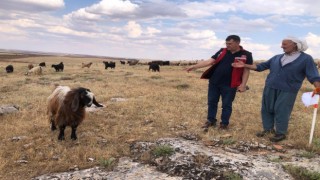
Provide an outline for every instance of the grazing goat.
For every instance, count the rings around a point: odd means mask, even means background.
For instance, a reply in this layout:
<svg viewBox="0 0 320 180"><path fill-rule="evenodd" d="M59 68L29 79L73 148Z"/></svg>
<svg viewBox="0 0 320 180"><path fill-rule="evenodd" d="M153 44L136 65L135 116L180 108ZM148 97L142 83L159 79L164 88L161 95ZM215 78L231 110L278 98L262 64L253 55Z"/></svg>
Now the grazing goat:
<svg viewBox="0 0 320 180"><path fill-rule="evenodd" d="M46 66L45 62L41 62L40 64L39 62L39 66L43 67L47 67Z"/></svg>
<svg viewBox="0 0 320 180"><path fill-rule="evenodd" d="M109 66L111 69L114 69L116 65L115 66L115 62L110 61L112 62L103 61L103 62L105 65L105 69L108 69Z"/></svg>
<svg viewBox="0 0 320 180"><path fill-rule="evenodd" d="M64 65L63 62L58 63L60 64L52 64L54 65L50 66L54 68L56 72L61 71L61 73L64 69Z"/></svg>
<svg viewBox="0 0 320 180"><path fill-rule="evenodd" d="M29 63L31 64L28 64L28 68L29 70L33 68L34 67L33 64Z"/></svg>
<svg viewBox="0 0 320 180"><path fill-rule="evenodd" d="M125 61L121 61L120 59L120 63L123 65L125 65Z"/></svg>
<svg viewBox="0 0 320 180"><path fill-rule="evenodd" d="M12 65L9 65L5 68L7 73L12 73L14 69Z"/></svg>
<svg viewBox="0 0 320 180"><path fill-rule="evenodd" d="M89 68L90 68L90 67L92 64L92 62L88 62L90 63L82 63L82 68L86 67Z"/></svg>
<svg viewBox="0 0 320 180"><path fill-rule="evenodd" d="M77 138L76 132L77 128L85 118L85 107L90 107L93 103L98 107L103 107L95 100L94 95L90 90L82 87L71 89L67 86L57 86L53 92L48 98L47 114L49 115L49 119L51 123L51 130L53 131L57 129L56 127L58 126L60 131L59 133L58 140L65 140L64 132L66 127L69 126L72 128L71 137L72 140L76 140Z"/></svg>
<svg viewBox="0 0 320 180"><path fill-rule="evenodd" d="M153 72L159 71L157 72L160 72L160 68L159 64L154 63L150 63L149 66L149 70L150 72L150 68Z"/></svg>
<svg viewBox="0 0 320 180"><path fill-rule="evenodd" d="M34 67L32 69L28 70L28 73L27 71L25 75L35 74L36 75L42 75L42 71L43 71L41 66L38 66Z"/></svg>
<svg viewBox="0 0 320 180"><path fill-rule="evenodd" d="M126 62L130 65L130 66L138 64L139 60L130 60Z"/></svg>

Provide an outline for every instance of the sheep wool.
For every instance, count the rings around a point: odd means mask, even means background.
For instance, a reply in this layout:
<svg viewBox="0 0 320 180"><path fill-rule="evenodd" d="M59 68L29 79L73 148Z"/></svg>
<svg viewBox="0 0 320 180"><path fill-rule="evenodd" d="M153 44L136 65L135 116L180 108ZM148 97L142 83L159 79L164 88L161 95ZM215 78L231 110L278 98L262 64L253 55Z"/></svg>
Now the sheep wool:
<svg viewBox="0 0 320 180"><path fill-rule="evenodd" d="M38 66L34 67L32 69L28 70L29 71L25 74L28 75L33 74L38 75L42 75L42 67L41 66Z"/></svg>
<svg viewBox="0 0 320 180"><path fill-rule="evenodd" d="M72 141L77 139L76 132L77 127L81 124L85 117L85 107L89 107L95 102L94 95L90 90L82 87L72 89L67 86L57 86L56 88L48 98L48 102L47 113L49 116L49 120L51 124L51 130L53 131L59 128L60 132L57 140L63 140L65 139L64 135L64 131L67 126L69 126L72 128L71 137Z"/></svg>

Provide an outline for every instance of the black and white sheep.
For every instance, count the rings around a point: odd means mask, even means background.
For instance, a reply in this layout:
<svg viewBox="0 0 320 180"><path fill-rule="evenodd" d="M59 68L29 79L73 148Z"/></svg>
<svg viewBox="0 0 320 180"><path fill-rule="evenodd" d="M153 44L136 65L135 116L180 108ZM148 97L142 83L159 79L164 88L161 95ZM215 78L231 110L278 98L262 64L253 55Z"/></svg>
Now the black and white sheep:
<svg viewBox="0 0 320 180"><path fill-rule="evenodd" d="M61 71L65 70L64 69L64 65L63 62L58 63L60 64L52 64L51 68L52 66L54 68L56 72Z"/></svg>
<svg viewBox="0 0 320 180"><path fill-rule="evenodd" d="M57 86L53 92L48 98L47 114L49 115L49 119L51 124L51 130L54 131L58 127L60 131L59 133L58 140L65 140L64 132L66 127L69 126L72 128L71 137L72 140L76 140L77 138L76 132L77 128L81 123L84 119L86 114L85 107L90 107L93 103L98 107L103 107L95 100L94 95L89 89L81 87L77 88L71 89L67 86Z"/></svg>
<svg viewBox="0 0 320 180"><path fill-rule="evenodd" d="M7 73L12 73L14 69L12 65L8 65L8 67L7 65L5 69Z"/></svg>

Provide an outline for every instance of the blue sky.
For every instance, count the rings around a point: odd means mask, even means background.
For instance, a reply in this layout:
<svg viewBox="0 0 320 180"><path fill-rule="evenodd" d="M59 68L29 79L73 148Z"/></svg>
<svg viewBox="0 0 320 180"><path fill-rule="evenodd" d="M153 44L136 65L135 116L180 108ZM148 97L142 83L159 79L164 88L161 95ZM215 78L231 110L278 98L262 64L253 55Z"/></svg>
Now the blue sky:
<svg viewBox="0 0 320 180"><path fill-rule="evenodd" d="M37 51L96 55L131 58L173 60L194 60L207 59L218 50L225 45L225 38L231 34L238 34L242 39L241 43L244 48L252 52L255 60L264 60L283 52L280 46L282 39L289 35L298 37L307 41L309 48L306 52L316 59L320 59L320 1L302 0L289 0L285 1L271 0L266 1L258 0L197 0L190 1L184 0L177 0L173 1L165 0L0 0L0 48Z"/></svg>

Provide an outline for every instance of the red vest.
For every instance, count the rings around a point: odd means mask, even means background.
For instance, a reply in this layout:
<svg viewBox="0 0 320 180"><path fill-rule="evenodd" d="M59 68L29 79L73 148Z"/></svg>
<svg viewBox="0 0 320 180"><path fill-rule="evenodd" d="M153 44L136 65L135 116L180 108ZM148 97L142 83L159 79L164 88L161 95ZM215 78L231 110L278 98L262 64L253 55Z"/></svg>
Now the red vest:
<svg viewBox="0 0 320 180"><path fill-rule="evenodd" d="M232 71L231 85L229 85L233 88L238 87L242 82L242 76L244 69L245 68L233 68ZM223 58L227 52L227 48L223 48L223 49L215 61L215 63L202 74L201 79L210 79L211 75L213 74L214 68ZM243 57L243 61L245 64L246 60L245 57ZM237 61L236 58L238 58L237 56L235 59L234 61ZM243 51L245 50L241 48L241 51Z"/></svg>

